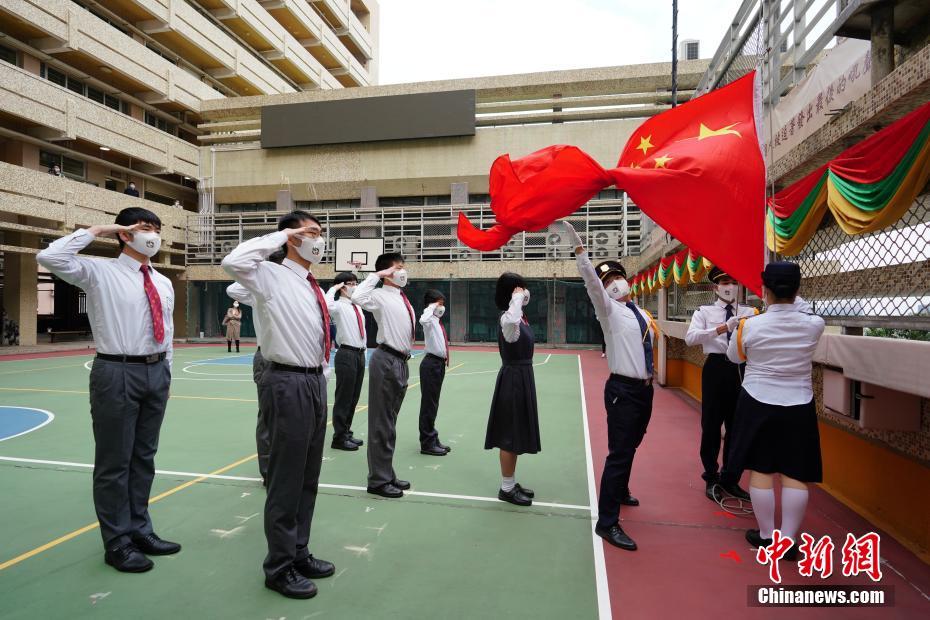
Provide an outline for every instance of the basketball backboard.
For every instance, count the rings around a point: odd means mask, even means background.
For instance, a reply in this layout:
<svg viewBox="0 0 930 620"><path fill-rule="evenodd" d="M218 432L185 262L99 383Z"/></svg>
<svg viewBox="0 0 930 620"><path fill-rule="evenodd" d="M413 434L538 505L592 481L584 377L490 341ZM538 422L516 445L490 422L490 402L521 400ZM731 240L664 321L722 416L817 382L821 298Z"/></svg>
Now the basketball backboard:
<svg viewBox="0 0 930 620"><path fill-rule="evenodd" d="M335 238L335 272L358 270L359 271L375 272L375 262L378 256L384 253L384 238L357 239L349 238Z"/></svg>

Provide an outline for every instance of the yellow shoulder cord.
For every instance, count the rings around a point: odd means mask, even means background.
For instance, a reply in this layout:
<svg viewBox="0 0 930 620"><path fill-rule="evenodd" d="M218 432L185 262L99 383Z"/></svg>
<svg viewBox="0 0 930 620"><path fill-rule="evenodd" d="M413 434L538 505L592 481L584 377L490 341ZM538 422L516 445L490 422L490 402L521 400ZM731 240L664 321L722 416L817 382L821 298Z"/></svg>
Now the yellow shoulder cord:
<svg viewBox="0 0 930 620"><path fill-rule="evenodd" d="M747 319L740 319L736 336L737 341L736 342L738 355L740 360L745 362L747 360L744 349L743 344L743 330Z"/></svg>

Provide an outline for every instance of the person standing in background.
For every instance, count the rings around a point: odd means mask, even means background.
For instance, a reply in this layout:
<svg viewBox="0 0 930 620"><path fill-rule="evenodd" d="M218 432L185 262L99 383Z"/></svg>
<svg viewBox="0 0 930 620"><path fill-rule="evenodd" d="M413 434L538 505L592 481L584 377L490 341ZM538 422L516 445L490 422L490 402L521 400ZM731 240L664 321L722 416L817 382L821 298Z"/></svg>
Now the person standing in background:
<svg viewBox="0 0 930 620"><path fill-rule="evenodd" d="M242 314L239 308L239 301L234 301L232 307L228 309L222 321L222 325L226 326L226 336L228 352L231 352L232 344L235 340L236 352L240 353L240 335Z"/></svg>

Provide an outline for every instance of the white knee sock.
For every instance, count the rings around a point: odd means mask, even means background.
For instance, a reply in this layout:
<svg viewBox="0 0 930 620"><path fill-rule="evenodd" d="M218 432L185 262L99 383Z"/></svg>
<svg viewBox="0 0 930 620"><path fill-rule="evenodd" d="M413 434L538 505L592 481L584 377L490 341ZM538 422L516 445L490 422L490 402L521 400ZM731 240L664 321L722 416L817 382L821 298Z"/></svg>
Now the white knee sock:
<svg viewBox="0 0 930 620"><path fill-rule="evenodd" d="M804 516L809 496L808 490L789 487L782 487L781 496L781 510L782 514L781 523L781 534L795 539Z"/></svg>
<svg viewBox="0 0 930 620"><path fill-rule="evenodd" d="M516 483L514 477L503 477L502 479L501 488L503 491L508 492L512 491Z"/></svg>
<svg viewBox="0 0 930 620"><path fill-rule="evenodd" d="M750 486L749 492L755 517L759 526L760 536L765 539L771 539L774 529L775 515L775 495L773 489L762 489Z"/></svg>

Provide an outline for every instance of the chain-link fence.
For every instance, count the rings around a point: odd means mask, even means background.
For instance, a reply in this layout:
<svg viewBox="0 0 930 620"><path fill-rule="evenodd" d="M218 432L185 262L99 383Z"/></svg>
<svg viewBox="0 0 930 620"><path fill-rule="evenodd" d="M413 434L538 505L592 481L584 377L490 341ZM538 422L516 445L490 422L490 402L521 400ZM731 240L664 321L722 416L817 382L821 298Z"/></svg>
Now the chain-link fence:
<svg viewBox="0 0 930 620"><path fill-rule="evenodd" d="M930 194L922 194L907 213L894 224L879 231L857 236L846 235L831 218L825 218L825 222L799 255L786 258L800 265L803 277L801 295L812 302L815 311L834 325L930 329Z"/></svg>

